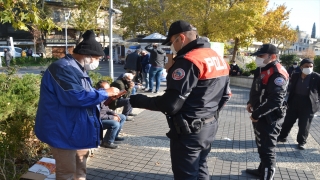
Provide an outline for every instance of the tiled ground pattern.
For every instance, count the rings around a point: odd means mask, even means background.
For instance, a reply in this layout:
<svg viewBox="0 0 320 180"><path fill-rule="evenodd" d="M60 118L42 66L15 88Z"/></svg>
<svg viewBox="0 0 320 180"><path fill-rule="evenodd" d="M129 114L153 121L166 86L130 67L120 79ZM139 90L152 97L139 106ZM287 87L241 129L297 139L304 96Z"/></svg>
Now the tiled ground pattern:
<svg viewBox="0 0 320 180"><path fill-rule="evenodd" d="M113 150L101 148L98 149L88 163L88 179L95 180L104 179L111 180L140 180L144 179L148 180L159 179L164 180L169 179L173 179L171 168L170 157L169 151L146 147L135 146L126 144L122 144L120 148ZM232 87L233 96L229 103L223 110L220 115L219 124L219 129L216 136L216 140L212 143L212 148L218 150L229 151L236 150L247 153L257 153L251 122L245 108L248 97L249 89L237 87ZM146 110L139 114L134 122L127 122L124 127L124 132L131 135L140 136L169 141L165 134L169 130L164 115L158 112L150 111ZM209 154L208 165L212 180L247 179L255 179L257 178L245 173L245 168L256 168L256 163L244 161L230 161L217 158ZM312 172L295 169L278 168L275 179L306 179L313 180L315 178ZM278 156L285 156L295 158L303 158L302 154L295 147L295 143L291 137L287 143L278 144L277 153ZM320 143L320 136L319 131L314 130L320 125L318 118L315 118L311 134Z"/></svg>

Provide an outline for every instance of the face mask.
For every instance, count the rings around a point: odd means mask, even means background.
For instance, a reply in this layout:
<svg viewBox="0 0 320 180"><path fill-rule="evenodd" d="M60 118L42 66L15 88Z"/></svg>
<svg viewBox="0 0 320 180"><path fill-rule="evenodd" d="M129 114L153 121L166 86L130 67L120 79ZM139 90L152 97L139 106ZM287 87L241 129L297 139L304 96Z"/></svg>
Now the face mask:
<svg viewBox="0 0 320 180"><path fill-rule="evenodd" d="M173 45L173 42L170 47L171 50L173 54L176 54L177 53Z"/></svg>
<svg viewBox="0 0 320 180"><path fill-rule="evenodd" d="M303 68L302 71L305 75L308 75L312 73L313 72L313 68Z"/></svg>
<svg viewBox="0 0 320 180"><path fill-rule="evenodd" d="M99 61L95 60L91 63L90 64L90 60L88 61L89 60L85 60L85 62L84 66L85 70L92 70L96 69L99 65ZM92 58L91 56L90 59Z"/></svg>
<svg viewBox="0 0 320 180"><path fill-rule="evenodd" d="M177 54L177 52L174 47L173 45L176 40L177 40L179 36L172 42L172 43L170 47L171 50L173 54Z"/></svg>
<svg viewBox="0 0 320 180"><path fill-rule="evenodd" d="M298 65L293 65L294 68L298 67L296 66Z"/></svg>
<svg viewBox="0 0 320 180"><path fill-rule="evenodd" d="M265 59L258 57L256 57L255 61L257 66L260 67L264 67L267 65L263 63L265 62L264 61Z"/></svg>

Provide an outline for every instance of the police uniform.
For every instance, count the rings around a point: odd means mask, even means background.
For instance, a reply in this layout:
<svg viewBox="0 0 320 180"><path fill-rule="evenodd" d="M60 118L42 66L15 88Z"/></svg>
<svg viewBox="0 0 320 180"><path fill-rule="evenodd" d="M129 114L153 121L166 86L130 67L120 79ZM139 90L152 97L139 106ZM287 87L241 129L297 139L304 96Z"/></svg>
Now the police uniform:
<svg viewBox="0 0 320 180"><path fill-rule="evenodd" d="M229 67L227 63L217 55L217 53L210 48L210 44L204 39L199 38L184 46L181 50L178 51L177 55L174 59L174 63L168 71L167 80L167 88L165 92L162 96L152 97L148 97L144 95L139 95L131 96L130 101L133 107L144 108L152 110L160 111L166 114L170 130L167 135L170 139L170 149L173 173L176 180L187 180L202 179L209 180L209 174L206 161L206 158L211 149L211 144L213 141L218 128L218 116L219 112L225 103L230 99L231 93L229 86Z"/></svg>
<svg viewBox="0 0 320 180"><path fill-rule="evenodd" d="M251 104L253 111L251 117L259 122L253 122L253 126L256 139L256 143L258 148L258 152L261 160L258 170L259 171L260 179L273 179L274 174L276 165L276 156L275 149L277 141L277 138L281 130L281 126L283 122L283 118L286 106L284 104L289 75L283 66L278 62L278 61L274 61L261 68L257 68L255 71L254 78L250 92L250 98L247 104Z"/></svg>

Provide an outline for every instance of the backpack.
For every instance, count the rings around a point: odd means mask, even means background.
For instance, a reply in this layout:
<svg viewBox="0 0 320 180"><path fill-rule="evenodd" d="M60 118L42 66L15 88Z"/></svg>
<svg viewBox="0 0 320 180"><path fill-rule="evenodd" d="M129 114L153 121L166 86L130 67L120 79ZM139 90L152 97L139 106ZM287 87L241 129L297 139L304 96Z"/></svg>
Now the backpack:
<svg viewBox="0 0 320 180"><path fill-rule="evenodd" d="M32 54L32 50L30 49L28 49L27 53L30 54Z"/></svg>

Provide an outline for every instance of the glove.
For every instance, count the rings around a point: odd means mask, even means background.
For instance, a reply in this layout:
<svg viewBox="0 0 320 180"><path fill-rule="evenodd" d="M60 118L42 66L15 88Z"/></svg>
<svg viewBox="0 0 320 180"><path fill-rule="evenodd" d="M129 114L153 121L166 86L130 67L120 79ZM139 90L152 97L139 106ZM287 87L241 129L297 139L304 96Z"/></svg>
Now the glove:
<svg viewBox="0 0 320 180"><path fill-rule="evenodd" d="M141 108L145 108L147 107L149 103L148 103L150 98L148 96L140 94L136 94L138 95L131 95L129 100L132 107Z"/></svg>

